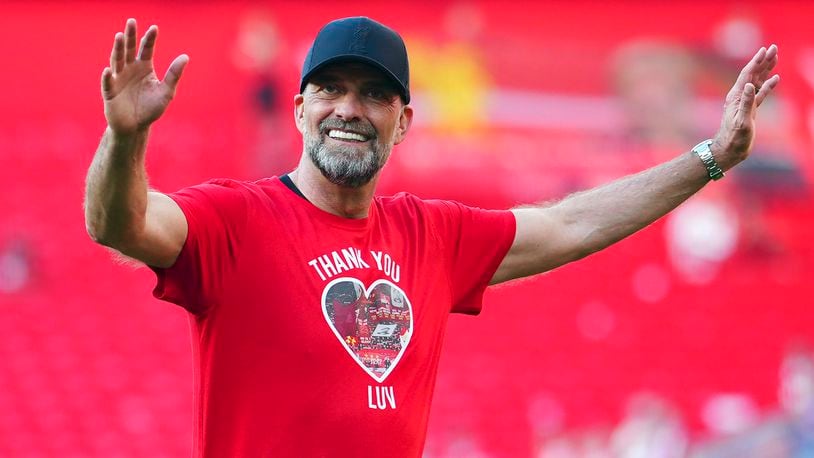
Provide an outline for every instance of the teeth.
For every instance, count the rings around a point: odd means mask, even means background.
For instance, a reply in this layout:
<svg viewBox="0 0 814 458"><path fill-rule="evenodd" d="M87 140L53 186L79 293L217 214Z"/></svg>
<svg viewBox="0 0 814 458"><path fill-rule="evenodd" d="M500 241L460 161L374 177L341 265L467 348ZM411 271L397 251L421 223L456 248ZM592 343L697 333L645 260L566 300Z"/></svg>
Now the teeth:
<svg viewBox="0 0 814 458"><path fill-rule="evenodd" d="M360 141L361 142L367 141L366 137L356 133L342 131L336 130L332 130L327 134L332 138Z"/></svg>

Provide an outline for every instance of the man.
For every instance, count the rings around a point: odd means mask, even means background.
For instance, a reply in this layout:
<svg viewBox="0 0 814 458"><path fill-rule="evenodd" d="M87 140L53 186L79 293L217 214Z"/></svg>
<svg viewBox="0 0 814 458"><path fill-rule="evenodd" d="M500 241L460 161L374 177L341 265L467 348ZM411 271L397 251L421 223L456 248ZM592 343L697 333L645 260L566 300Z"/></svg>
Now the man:
<svg viewBox="0 0 814 458"><path fill-rule="evenodd" d="M431 396L448 313L479 313L485 286L543 272L602 249L651 223L747 157L752 145L756 109L778 83L780 77L768 75L777 63L777 47L761 48L743 70L726 99L723 122L717 136L669 162L602 187L570 196L556 204L490 212L445 201L425 201L408 194L374 198L376 184L393 146L406 138L412 120L406 48L396 32L370 19L357 17L330 22L319 32L304 62L300 91L294 98L295 121L305 144L299 164L290 174L249 183L218 179L168 195L148 190L144 159L149 129L169 105L188 59L184 54L173 61L162 82L157 79L151 63L158 29L150 26L136 50L136 24L132 18L115 38L110 66L102 72L102 89L108 126L87 176L86 223L90 237L152 267L159 278L154 295L188 309L192 325L196 380L195 456L421 456ZM333 305L342 297L355 304L357 317L372 316L369 335L345 336ZM398 297L403 311L396 320L373 306L385 297Z"/></svg>

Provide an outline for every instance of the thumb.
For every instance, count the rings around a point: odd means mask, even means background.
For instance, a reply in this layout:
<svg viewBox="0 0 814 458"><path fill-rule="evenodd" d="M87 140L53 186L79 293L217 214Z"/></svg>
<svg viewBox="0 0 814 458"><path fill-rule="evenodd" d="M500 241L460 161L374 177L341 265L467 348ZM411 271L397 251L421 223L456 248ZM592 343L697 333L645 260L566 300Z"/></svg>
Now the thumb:
<svg viewBox="0 0 814 458"><path fill-rule="evenodd" d="M183 54L174 59L167 70L164 77L164 82L172 93L174 94L179 80L185 68L189 61L189 55Z"/></svg>
<svg viewBox="0 0 814 458"><path fill-rule="evenodd" d="M756 107L756 89L753 83L745 83L743 92L740 103L739 111L743 116L745 120L753 117Z"/></svg>
<svg viewBox="0 0 814 458"><path fill-rule="evenodd" d="M113 84L112 79L113 79L111 67L108 67L103 70L101 78L101 83L102 93L104 100L107 100L113 98Z"/></svg>

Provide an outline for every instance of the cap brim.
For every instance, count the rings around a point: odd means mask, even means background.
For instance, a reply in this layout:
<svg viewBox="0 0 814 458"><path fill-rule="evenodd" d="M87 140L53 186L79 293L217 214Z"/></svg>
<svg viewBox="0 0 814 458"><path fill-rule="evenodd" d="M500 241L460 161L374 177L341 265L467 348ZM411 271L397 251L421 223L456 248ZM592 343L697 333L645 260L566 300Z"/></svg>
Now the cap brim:
<svg viewBox="0 0 814 458"><path fill-rule="evenodd" d="M303 92L309 80L315 73L329 65L337 63L352 62L358 62L370 65L382 71L395 85L406 105L410 100L410 96L409 91L400 80L399 78L383 65L377 61L366 56L355 54L344 54L331 57L323 61L311 68L309 72L302 76L300 90L301 94Z"/></svg>

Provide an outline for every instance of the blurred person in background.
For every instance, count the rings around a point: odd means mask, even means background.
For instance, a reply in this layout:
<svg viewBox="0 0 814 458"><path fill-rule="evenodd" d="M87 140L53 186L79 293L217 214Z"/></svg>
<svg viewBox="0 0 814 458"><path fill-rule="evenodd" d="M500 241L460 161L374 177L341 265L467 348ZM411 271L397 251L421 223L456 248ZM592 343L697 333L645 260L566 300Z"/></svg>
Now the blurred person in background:
<svg viewBox="0 0 814 458"><path fill-rule="evenodd" d="M779 387L778 394L781 410L737 433L713 439L698 445L690 455L694 458L738 458L742 457L757 458L808 458L814 456L814 354L808 346L799 346L788 351L782 361L779 373Z"/></svg>
<svg viewBox="0 0 814 458"><path fill-rule="evenodd" d="M666 400L654 394L646 393L640 393L635 395L630 399L625 417L615 430L611 440L612 456L619 458L680 458L686 456L689 443L689 439L678 410Z"/></svg>
<svg viewBox="0 0 814 458"><path fill-rule="evenodd" d="M31 245L23 236L13 236L0 247L0 293L5 293L9 294L18 292L23 290L31 283L32 271L32 252Z"/></svg>
<svg viewBox="0 0 814 458"><path fill-rule="evenodd" d="M251 10L240 21L232 53L232 62L247 77L246 96L250 105L240 126L245 136L246 148L250 153L246 159L252 165L252 169L257 170L264 175L276 175L284 172L294 153L293 148L297 140L290 129L279 129L278 126L287 121L289 113L283 73L287 68L281 56L285 47L273 17L270 13L262 10Z"/></svg>
<svg viewBox="0 0 814 458"><path fill-rule="evenodd" d="M624 117L623 132L631 148L641 148L649 152L651 157L661 159L697 136L695 121L695 111L696 96L693 85L694 76L697 71L696 63L689 52L679 45L650 41L638 40L626 44L615 52L613 70L613 84L619 96Z"/></svg>
<svg viewBox="0 0 814 458"><path fill-rule="evenodd" d="M509 211L482 210L450 201L424 200L405 193L390 197L374 196L378 180L394 146L405 140L413 118L406 47L397 32L365 16L333 20L319 31L304 62L299 93L293 97L294 121L304 140L300 163L290 174L249 182L220 179L169 194L149 190L144 162L150 127L167 109L189 58L182 54L171 63L162 81L157 78L152 62L158 29L152 25L137 45L136 20L128 20L123 33L116 34L109 66L102 71L101 85L107 128L88 172L85 203L86 228L93 239L153 268L158 278L154 296L182 306L189 312L195 356L195 456L421 456L443 334L449 312L479 314L486 286L545 272L600 250L647 226L749 156L754 136L756 110L780 80L770 74L777 62L777 47L761 48L743 69L726 98L722 122L716 136L662 164L595 189L574 194L554 204L531 205ZM369 298L381 283L398 296L412 317L403 330L388 322L377 323L370 340L349 347L329 314L331 288L355 288ZM386 370L374 363L392 352L396 355ZM388 341L386 353L374 344Z"/></svg>
<svg viewBox="0 0 814 458"><path fill-rule="evenodd" d="M814 456L814 351L807 346L788 351L782 363L780 373L780 388L779 393L780 403L783 409L781 416L791 448L793 452L792 456L801 458Z"/></svg>

